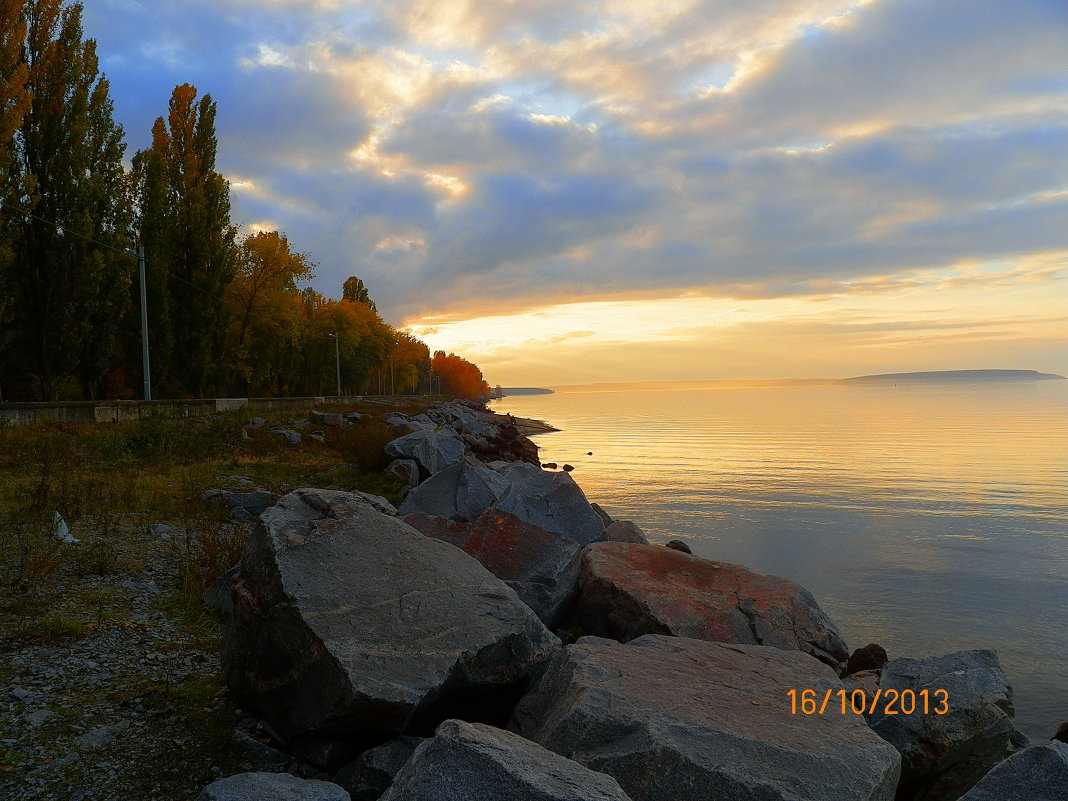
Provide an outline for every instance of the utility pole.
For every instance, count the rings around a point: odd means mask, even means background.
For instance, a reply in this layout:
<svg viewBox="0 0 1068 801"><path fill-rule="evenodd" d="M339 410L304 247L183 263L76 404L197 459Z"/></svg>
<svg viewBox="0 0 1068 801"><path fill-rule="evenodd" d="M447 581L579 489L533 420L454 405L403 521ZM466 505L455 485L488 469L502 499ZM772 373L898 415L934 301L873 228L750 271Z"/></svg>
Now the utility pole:
<svg viewBox="0 0 1068 801"><path fill-rule="evenodd" d="M144 398L147 402L152 400L147 316L147 296L144 245L138 244L136 251L138 260L140 289L140 304L142 339Z"/></svg>
<svg viewBox="0 0 1068 801"><path fill-rule="evenodd" d="M339 337L337 332L328 335L335 339L336 372L337 384L337 397L340 402L341 394L341 378L340 367L339 344Z"/></svg>

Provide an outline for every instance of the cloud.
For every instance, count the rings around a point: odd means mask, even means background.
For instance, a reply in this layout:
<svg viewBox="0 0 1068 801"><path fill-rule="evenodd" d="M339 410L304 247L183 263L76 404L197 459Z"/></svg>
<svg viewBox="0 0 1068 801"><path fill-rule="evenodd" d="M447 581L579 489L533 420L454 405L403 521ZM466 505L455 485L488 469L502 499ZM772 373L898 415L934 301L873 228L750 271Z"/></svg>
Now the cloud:
<svg viewBox="0 0 1068 801"><path fill-rule="evenodd" d="M999 262L1000 283L1034 281L1030 261L1066 251L1068 57L1062 43L1068 8L1041 0L1014 2L1011 14L996 0L787 0L576 3L554 0L477 3L470 0L185 0L97 0L85 9L87 34L95 37L132 150L143 146L174 85L188 80L218 100L219 166L234 182L234 215L239 223L274 221L318 263L317 288L334 297L348 274L362 276L386 317L395 320L541 307L563 301L670 296L685 293L758 298L818 296L832 292L937 293L950 281L990 289L991 275L965 275L961 264Z"/></svg>

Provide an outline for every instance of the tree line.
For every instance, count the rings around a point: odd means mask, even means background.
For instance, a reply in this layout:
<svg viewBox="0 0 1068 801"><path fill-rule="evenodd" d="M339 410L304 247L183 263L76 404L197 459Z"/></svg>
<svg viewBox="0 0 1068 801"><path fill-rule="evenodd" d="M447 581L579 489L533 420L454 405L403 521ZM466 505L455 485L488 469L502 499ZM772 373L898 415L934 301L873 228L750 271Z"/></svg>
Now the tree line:
<svg viewBox="0 0 1068 801"><path fill-rule="evenodd" d="M242 237L230 217L229 184L216 169L216 102L187 83L174 88L166 113L153 124L151 146L134 154L127 170L123 128L115 122L107 79L99 70L95 41L83 37L81 4L55 0L0 0L0 400L140 398L144 382L141 354L141 306L137 246L141 248L147 275L145 286L152 391L155 397L334 395L342 394L435 392L460 397L485 397L489 390L476 365L440 350L432 359L425 343L384 323L360 278L346 279L338 301L300 284L313 278L314 262L277 231L255 231Z"/></svg>

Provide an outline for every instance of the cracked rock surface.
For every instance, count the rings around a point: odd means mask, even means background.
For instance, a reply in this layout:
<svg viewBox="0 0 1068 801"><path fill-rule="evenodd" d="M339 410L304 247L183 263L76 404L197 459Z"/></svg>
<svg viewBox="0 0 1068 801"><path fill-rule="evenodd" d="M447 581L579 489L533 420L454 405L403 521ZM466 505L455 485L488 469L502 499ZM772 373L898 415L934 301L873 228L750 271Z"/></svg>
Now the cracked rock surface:
<svg viewBox="0 0 1068 801"><path fill-rule="evenodd" d="M807 590L788 579L755 573L739 565L710 560L664 547L618 542L598 542L587 547L583 553L577 611L579 622L588 633L625 642L644 634L665 634L719 642L772 646L780 649L804 651L840 671L849 654L840 632Z"/></svg>
<svg viewBox="0 0 1068 801"><path fill-rule="evenodd" d="M232 589L234 612L224 632L223 667L225 678L235 696L264 715L285 737L309 733L388 735L405 732L415 716L433 715L432 706L474 691L500 691L521 683L536 665L544 662L559 643L515 593L462 550L424 536L397 518L381 513L349 493L309 489L293 491L265 513L250 538Z"/></svg>
<svg viewBox="0 0 1068 801"><path fill-rule="evenodd" d="M807 687L821 694L843 687L829 667L799 652L647 634L626 644L587 636L556 653L537 685L521 700L508 727L555 752L615 778L633 801L704 801L708 799L759 799L763 801L891 801L900 769L900 754L871 731L860 716L835 714L815 715L792 714L787 691Z"/></svg>

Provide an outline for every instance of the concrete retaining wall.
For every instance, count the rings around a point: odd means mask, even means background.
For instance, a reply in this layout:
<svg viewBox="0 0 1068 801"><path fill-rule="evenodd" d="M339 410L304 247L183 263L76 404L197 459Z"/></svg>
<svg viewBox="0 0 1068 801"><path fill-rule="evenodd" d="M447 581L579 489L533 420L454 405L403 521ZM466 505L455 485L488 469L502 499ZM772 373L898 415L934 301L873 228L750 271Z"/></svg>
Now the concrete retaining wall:
<svg viewBox="0 0 1068 801"><path fill-rule="evenodd" d="M243 409L270 412L299 411L329 402L354 403L363 400L363 396L348 396L340 398L309 397L297 398L230 398L175 400L0 404L0 422L19 425L41 422L65 422L69 423L129 421L151 416L172 417L204 417L219 412Z"/></svg>

